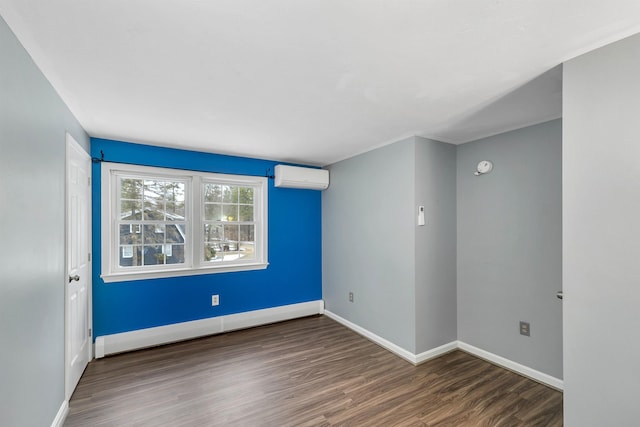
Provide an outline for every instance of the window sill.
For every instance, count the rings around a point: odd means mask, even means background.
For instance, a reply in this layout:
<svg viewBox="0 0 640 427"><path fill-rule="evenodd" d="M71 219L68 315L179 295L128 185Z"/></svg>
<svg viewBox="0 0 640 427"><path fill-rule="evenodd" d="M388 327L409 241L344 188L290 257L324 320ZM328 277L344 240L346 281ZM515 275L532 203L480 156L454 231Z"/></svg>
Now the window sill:
<svg viewBox="0 0 640 427"><path fill-rule="evenodd" d="M250 264L241 264L207 268L196 268L198 269L188 268L167 270L163 270L136 272L123 272L104 274L100 276L105 283L124 282L128 281L154 279L200 275L223 273L258 270L262 270L268 268L268 263L254 263Z"/></svg>

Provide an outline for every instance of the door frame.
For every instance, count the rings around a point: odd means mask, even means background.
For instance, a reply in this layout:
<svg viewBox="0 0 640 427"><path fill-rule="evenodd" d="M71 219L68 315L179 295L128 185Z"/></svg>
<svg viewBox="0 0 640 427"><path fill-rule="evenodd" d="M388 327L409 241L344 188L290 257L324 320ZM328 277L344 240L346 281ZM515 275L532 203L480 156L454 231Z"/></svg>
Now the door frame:
<svg viewBox="0 0 640 427"><path fill-rule="evenodd" d="M70 213L68 208L69 204L69 178L68 174L69 156L69 152L72 148L82 154L89 163L88 177L93 185L91 160L90 156L75 139L69 132L66 132L65 141L65 182L64 201L65 205L64 212L65 253L64 254L64 317L64 361L65 365L64 370L65 401L68 402L75 390L75 386L72 390L69 380L69 351L70 343L68 335L69 331L68 283L69 249L69 217ZM90 188L89 193L89 199L87 205L87 218L89 219L88 246L89 253L91 257L90 264L90 273L87 279L87 323L92 332L89 337L90 341L88 351L89 355L88 360L91 361L94 357L92 306L92 285L93 265L92 234L92 192Z"/></svg>

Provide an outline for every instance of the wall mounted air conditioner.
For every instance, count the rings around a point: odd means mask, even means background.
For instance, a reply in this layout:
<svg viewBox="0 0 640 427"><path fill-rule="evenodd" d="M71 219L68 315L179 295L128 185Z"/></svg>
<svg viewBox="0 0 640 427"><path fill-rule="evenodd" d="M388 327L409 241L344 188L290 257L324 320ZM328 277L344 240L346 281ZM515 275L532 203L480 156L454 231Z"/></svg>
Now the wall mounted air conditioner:
<svg viewBox="0 0 640 427"><path fill-rule="evenodd" d="M275 187L322 190L328 188L329 184L329 172L328 170L289 166L283 165L277 165L275 168Z"/></svg>

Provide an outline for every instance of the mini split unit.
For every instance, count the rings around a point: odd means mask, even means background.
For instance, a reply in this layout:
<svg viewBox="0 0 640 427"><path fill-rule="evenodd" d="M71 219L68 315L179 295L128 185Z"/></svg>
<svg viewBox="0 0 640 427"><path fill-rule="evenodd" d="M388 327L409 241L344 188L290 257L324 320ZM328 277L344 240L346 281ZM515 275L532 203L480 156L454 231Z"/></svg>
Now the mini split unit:
<svg viewBox="0 0 640 427"><path fill-rule="evenodd" d="M329 171L327 170L302 167L298 167L282 165L277 165L275 168L275 187L292 188L304 189L323 190L327 189L329 185Z"/></svg>

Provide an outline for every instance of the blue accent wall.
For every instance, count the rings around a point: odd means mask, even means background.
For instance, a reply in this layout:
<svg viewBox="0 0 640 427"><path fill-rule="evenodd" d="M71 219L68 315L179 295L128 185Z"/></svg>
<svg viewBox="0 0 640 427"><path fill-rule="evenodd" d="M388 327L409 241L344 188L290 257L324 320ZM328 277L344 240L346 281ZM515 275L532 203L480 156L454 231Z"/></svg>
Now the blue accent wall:
<svg viewBox="0 0 640 427"><path fill-rule="evenodd" d="M101 198L100 163L93 163L93 315L94 337L200 319L321 299L321 196L320 191L276 188L271 178L268 187L268 267L264 270L236 272L110 283L105 284L101 278ZM92 138L91 143L91 155L100 159L102 151L106 161L222 173L263 176L279 162L197 152ZM211 307L211 297L214 293L220 295L220 306Z"/></svg>

